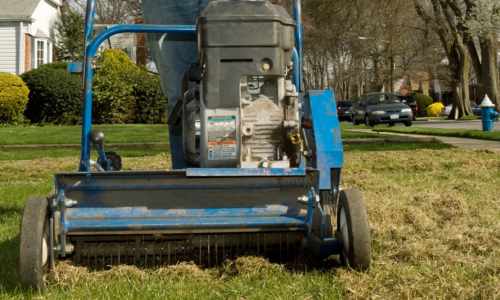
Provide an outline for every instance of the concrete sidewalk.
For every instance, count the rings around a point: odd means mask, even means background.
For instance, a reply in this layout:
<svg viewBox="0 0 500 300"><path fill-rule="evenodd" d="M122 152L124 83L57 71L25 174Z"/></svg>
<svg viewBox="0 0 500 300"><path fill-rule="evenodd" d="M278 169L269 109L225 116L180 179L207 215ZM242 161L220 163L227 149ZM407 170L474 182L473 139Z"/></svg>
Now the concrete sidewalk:
<svg viewBox="0 0 500 300"><path fill-rule="evenodd" d="M459 129L478 130L482 130L482 121L480 120L422 120L418 120L413 123L414 127L427 128L450 129ZM500 124L496 124L493 130L496 131L500 131Z"/></svg>
<svg viewBox="0 0 500 300"><path fill-rule="evenodd" d="M436 140L449 145L459 148L473 150L488 150L498 152L500 152L500 141L494 141L486 140L463 138L449 137L437 136L423 135L409 134L397 133L383 132L379 133L368 129L353 129L349 131L377 134L382 138L385 136L391 136L396 137L409 138L423 141Z"/></svg>

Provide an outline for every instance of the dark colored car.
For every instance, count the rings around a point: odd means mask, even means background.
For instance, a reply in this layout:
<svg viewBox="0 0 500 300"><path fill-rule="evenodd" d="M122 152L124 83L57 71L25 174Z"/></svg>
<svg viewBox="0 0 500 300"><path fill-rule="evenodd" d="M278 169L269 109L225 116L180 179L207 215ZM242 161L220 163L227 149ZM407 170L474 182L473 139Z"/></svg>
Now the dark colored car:
<svg viewBox="0 0 500 300"><path fill-rule="evenodd" d="M408 126L412 126L413 114L412 108L406 104L402 103L400 98L396 95L389 93L372 93L362 96L361 99L356 103L355 103L352 109L353 124L357 125L363 123L369 126L374 126L378 124L386 124L393 125L397 123L402 123Z"/></svg>
<svg viewBox="0 0 500 300"><path fill-rule="evenodd" d="M337 107L338 115L340 121L352 121L352 114L351 110L352 106L352 102L348 101L341 101L337 103Z"/></svg>
<svg viewBox="0 0 500 300"><path fill-rule="evenodd" d="M480 116L482 115L482 111L481 107L477 104L475 103L471 103L471 105L472 111L475 116Z"/></svg>

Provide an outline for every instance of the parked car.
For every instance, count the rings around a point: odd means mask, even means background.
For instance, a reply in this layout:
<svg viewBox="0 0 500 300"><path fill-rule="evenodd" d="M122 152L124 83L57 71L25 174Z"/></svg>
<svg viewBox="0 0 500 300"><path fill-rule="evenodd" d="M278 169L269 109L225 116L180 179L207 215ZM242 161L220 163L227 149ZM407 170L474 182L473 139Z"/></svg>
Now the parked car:
<svg viewBox="0 0 500 300"><path fill-rule="evenodd" d="M350 101L339 101L337 104L337 108L339 120L342 121L352 121L352 114L351 110L352 106L352 102Z"/></svg>
<svg viewBox="0 0 500 300"><path fill-rule="evenodd" d="M353 107L353 124L356 125L363 123L369 126L374 126L378 124L386 124L393 125L397 123L402 123L408 126L412 126L413 114L412 108L406 104L402 103L398 96L390 93L371 93L363 96L361 98Z"/></svg>
<svg viewBox="0 0 500 300"><path fill-rule="evenodd" d="M475 116L481 116L482 114L482 109L478 104L474 103L471 104L472 111Z"/></svg>
<svg viewBox="0 0 500 300"><path fill-rule="evenodd" d="M415 121L419 110L416 98L415 99L414 95L403 96L399 95L398 97L402 103L406 104L412 109L413 117L413 121Z"/></svg>

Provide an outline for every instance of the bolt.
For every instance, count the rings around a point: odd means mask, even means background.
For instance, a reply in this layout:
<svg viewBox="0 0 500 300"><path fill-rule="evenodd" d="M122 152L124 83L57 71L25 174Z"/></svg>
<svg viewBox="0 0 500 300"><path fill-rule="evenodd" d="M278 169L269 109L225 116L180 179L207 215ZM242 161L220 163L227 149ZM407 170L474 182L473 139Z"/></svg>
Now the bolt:
<svg viewBox="0 0 500 300"><path fill-rule="evenodd" d="M75 250L75 248L73 244L66 244L65 247L65 253L68 254L72 254Z"/></svg>
<svg viewBox="0 0 500 300"><path fill-rule="evenodd" d="M75 200L70 199L66 199L64 203L65 205L65 207L69 208L73 207L79 203Z"/></svg>
<svg viewBox="0 0 500 300"><path fill-rule="evenodd" d="M308 203L309 199L310 198L306 195L305 195L298 197L297 201L301 203Z"/></svg>

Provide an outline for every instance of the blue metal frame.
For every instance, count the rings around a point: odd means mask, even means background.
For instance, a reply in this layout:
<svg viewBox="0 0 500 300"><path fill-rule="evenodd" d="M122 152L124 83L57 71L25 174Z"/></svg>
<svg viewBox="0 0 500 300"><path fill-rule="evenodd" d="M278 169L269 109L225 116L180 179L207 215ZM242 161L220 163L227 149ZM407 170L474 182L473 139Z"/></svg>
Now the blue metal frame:
<svg viewBox="0 0 500 300"><path fill-rule="evenodd" d="M291 176L306 176L306 168L288 168L284 169L280 168L250 168L246 169L228 168L187 168L186 171L186 176L189 177L244 177L267 176L280 176L284 177Z"/></svg>
<svg viewBox="0 0 500 300"><path fill-rule="evenodd" d="M92 129L92 114L93 94L92 90L93 82L93 62L100 45L110 37L117 34L129 32L136 33L161 33L169 35L169 38L177 39L187 39L194 40L196 37L196 27L193 25L157 25L135 24L129 25L113 25L102 32L93 39L87 43L85 52L84 69L84 105L83 114L82 137L81 150L80 171L85 172L90 171L90 155L91 149L90 140L90 136Z"/></svg>
<svg viewBox="0 0 500 300"><path fill-rule="evenodd" d="M315 166L320 172L319 190L330 190L337 187L332 187L332 181L331 174L333 169L340 169L343 167L344 157L340 123L338 117L334 92L330 90L321 90L319 91L309 91L306 95L306 101L310 112L310 116L313 123L313 132L314 136L316 157Z"/></svg>
<svg viewBox="0 0 500 300"><path fill-rule="evenodd" d="M314 168L320 170L307 169L304 157L299 168L275 169L188 169L164 174L154 173L91 173L90 158L91 154L93 62L100 45L113 35L126 32L167 34L169 39L195 40L197 33L196 25L152 25L144 24L111 26L94 37L95 0L87 0L85 27L85 52L83 68L84 86L84 102L80 165L80 172L69 176L83 176L67 186L63 174L56 175L56 196L53 209L60 211L59 254L64 257L66 253L66 235L72 232L89 233L140 230L190 230L200 228L228 228L235 231L270 229L301 230L305 232L307 241L322 253L331 254L339 249L335 240L325 236L323 228L319 238L312 234L314 214L324 215L319 199L319 190L331 190L338 187L331 177L332 170L341 168L343 164L343 151L334 95L332 91L312 91L303 95L303 36L301 0L294 0L293 14L296 22L296 47L291 54L294 66L293 80L313 122L314 149L316 156ZM213 202L220 199L211 198L196 209L185 204L185 197L182 204L174 207L167 201L173 191L187 189L181 184L182 178L189 180L188 186L190 191L202 191L207 193L219 189L218 181L230 178L224 187L227 194L237 190L263 199L257 206L249 207L242 203L240 208L233 202L217 206ZM127 193L155 192L161 195L161 205L151 209L152 198L139 197L132 208L110 205L116 198L116 191ZM285 204L299 201L308 209L304 215L293 215L294 210L289 210ZM155 183L153 178L171 175L177 180L168 184ZM299 182L292 178L290 185L273 186L271 182L281 182L295 176ZM116 186L106 186L105 177L111 178L118 182ZM258 182L259 191L253 186L246 186L242 190L242 183ZM200 181L209 179L210 185L200 185ZM308 185L301 181L313 177ZM70 200L72 196L82 197L76 201ZM123 198L119 197L116 203L123 204ZM127 176L137 181L123 180ZM275 190L274 199L270 190ZM281 201L272 205L273 201Z"/></svg>

